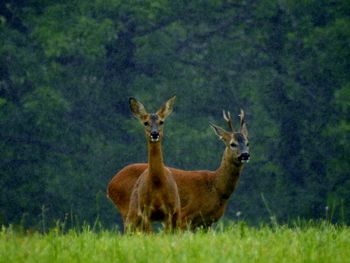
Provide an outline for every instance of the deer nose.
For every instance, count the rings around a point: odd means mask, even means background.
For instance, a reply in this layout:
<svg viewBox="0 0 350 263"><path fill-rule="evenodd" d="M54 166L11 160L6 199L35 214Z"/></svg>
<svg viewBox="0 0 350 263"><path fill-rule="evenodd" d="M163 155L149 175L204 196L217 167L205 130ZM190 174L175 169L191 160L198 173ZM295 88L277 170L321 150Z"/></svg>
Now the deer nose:
<svg viewBox="0 0 350 263"><path fill-rule="evenodd" d="M152 137L155 137L159 135L159 132L157 131L152 131L151 134Z"/></svg>
<svg viewBox="0 0 350 263"><path fill-rule="evenodd" d="M250 155L248 152L244 152L240 154L238 158L240 162L241 161L242 162L249 161Z"/></svg>
<svg viewBox="0 0 350 263"><path fill-rule="evenodd" d="M156 140L160 139L159 138L159 132L157 131L152 131L150 135L151 135L151 139Z"/></svg>

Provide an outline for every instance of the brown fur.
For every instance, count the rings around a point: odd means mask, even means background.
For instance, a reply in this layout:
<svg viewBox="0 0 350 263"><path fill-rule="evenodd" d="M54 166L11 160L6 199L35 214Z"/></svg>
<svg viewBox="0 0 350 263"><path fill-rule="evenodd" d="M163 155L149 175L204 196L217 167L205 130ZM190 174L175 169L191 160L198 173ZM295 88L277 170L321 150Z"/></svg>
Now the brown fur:
<svg viewBox="0 0 350 263"><path fill-rule="evenodd" d="M161 149L162 131L162 125L165 119L171 112L175 97L172 97L157 114L153 114L153 119L145 110L142 104L135 99L130 100L131 109L136 117L138 117L145 126L145 130L148 148L148 163L147 168L142 170L134 185L130 185L129 189L133 189L131 195L126 199L131 199L126 213L123 217L125 220L125 230L139 230L151 233L152 229L151 221L160 221L164 223L166 230L171 230L177 228L180 224L180 200L176 183L169 169L165 168ZM153 140L151 135L152 131L159 135L157 140Z"/></svg>
<svg viewBox="0 0 350 263"><path fill-rule="evenodd" d="M228 132L217 126L212 126L215 132L224 142L226 146L221 163L218 169L214 171L201 170L193 171L186 171L169 167L168 168L171 172L177 184L179 194L181 203L181 229L187 228L194 229L198 227L209 227L213 223L219 220L223 215L229 198L236 187L243 165L238 159L240 153L240 149L231 149L231 143L239 143L236 139L239 134L244 136L245 147L248 143L248 134L244 119L244 114L241 113L241 128L240 133ZM131 193L132 188L140 176L147 168L149 164L141 163L127 165L113 177L108 186L107 192L109 197L118 208L125 223L128 212Z"/></svg>

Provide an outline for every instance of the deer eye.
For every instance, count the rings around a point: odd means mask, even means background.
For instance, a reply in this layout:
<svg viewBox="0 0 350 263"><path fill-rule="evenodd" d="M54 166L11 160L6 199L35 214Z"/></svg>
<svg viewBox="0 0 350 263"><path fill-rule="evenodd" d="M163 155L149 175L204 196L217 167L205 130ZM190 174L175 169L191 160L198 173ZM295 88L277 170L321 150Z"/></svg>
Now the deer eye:
<svg viewBox="0 0 350 263"><path fill-rule="evenodd" d="M149 126L149 122L147 120L145 123L144 121L144 126Z"/></svg>
<svg viewBox="0 0 350 263"><path fill-rule="evenodd" d="M164 121L159 121L160 126L161 125L164 124Z"/></svg>
<svg viewBox="0 0 350 263"><path fill-rule="evenodd" d="M237 144L236 143L232 143L229 145L233 148L237 147Z"/></svg>
<svg viewBox="0 0 350 263"><path fill-rule="evenodd" d="M249 147L249 142L248 143L247 141L246 146Z"/></svg>

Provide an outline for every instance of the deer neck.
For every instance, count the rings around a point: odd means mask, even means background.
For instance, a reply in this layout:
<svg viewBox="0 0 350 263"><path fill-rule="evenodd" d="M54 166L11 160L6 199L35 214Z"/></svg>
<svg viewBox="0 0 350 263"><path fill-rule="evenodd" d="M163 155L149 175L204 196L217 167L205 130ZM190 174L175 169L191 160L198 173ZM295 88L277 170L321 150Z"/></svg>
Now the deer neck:
<svg viewBox="0 0 350 263"><path fill-rule="evenodd" d="M232 193L234 191L240 175L240 173L243 167L242 163L238 162L238 160L233 160L232 151L226 146L222 159L220 166L215 172L216 177L215 182L215 187L221 198L228 199Z"/></svg>
<svg viewBox="0 0 350 263"><path fill-rule="evenodd" d="M148 173L150 178L156 182L159 182L164 176L164 168L162 152L161 147L161 141L157 141L159 142L148 142Z"/></svg>

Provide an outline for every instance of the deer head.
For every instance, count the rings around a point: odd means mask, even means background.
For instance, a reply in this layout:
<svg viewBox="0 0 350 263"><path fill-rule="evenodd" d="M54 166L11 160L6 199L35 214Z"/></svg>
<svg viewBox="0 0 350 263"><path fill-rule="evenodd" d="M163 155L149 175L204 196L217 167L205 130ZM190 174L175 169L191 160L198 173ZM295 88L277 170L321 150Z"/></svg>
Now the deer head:
<svg viewBox="0 0 350 263"><path fill-rule="evenodd" d="M230 112L225 113L223 110L223 116L228 125L230 131L227 131L220 127L210 123L210 124L214 131L220 139L224 142L226 146L232 153L234 159L240 162L245 162L249 161L250 156L249 151L248 132L245 121L245 115L242 109L239 116L240 118L240 129L238 133L234 129Z"/></svg>
<svg viewBox="0 0 350 263"><path fill-rule="evenodd" d="M148 113L145 108L143 104L133 97L129 98L129 102L130 108L134 116L140 120L140 122L144 125L146 137L150 142L154 143L159 141L163 136L163 125L165 120L170 114L172 112L176 97L177 96L173 96L155 113Z"/></svg>

